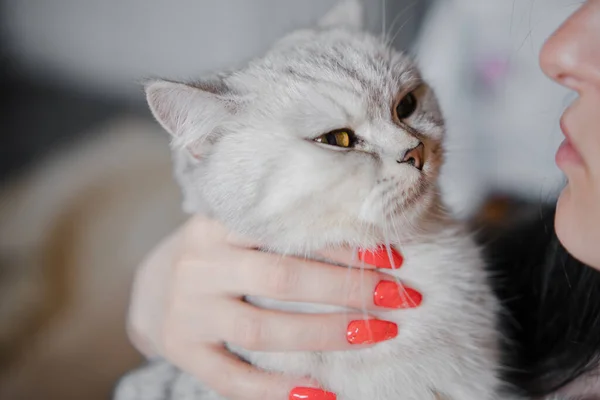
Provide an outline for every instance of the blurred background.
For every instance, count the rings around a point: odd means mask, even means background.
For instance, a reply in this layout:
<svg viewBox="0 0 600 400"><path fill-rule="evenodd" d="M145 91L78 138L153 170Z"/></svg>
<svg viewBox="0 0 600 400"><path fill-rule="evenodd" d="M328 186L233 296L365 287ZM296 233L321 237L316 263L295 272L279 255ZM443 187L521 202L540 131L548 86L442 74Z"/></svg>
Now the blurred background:
<svg viewBox="0 0 600 400"><path fill-rule="evenodd" d="M260 54L285 33L315 23L337 0L102 0L0 0L0 82L2 99L0 115L0 400L107 399L117 378L143 360L127 341L124 322L132 274L150 248L185 219L181 212L179 191L172 179L167 137L150 117L139 83L144 77L195 78L218 69L232 67ZM548 81L537 67L537 55L544 40L577 5L568 0L367 0L367 25L372 32L386 32L397 48L413 53L439 97L448 122L448 161L443 172L443 189L453 210L467 219L492 195L543 203L553 201L564 180L552 161L561 137L557 120L573 95Z"/></svg>

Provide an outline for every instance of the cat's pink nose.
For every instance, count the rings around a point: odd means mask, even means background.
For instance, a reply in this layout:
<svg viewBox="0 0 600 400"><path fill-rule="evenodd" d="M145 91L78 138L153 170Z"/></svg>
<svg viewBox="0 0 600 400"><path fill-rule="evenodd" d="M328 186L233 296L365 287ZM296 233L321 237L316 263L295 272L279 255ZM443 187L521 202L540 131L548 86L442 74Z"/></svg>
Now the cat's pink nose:
<svg viewBox="0 0 600 400"><path fill-rule="evenodd" d="M424 162L424 147L423 143L418 143L420 144L413 148L406 151L402 159L397 161L400 163L405 163L413 166L419 170L422 170Z"/></svg>

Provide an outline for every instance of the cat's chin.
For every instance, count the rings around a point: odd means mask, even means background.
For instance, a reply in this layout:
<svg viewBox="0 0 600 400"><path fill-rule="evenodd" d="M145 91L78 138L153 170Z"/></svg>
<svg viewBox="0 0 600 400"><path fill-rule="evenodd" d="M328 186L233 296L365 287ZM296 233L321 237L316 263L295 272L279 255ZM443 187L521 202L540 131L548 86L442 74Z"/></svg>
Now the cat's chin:
<svg viewBox="0 0 600 400"><path fill-rule="evenodd" d="M357 223L337 227L333 229L310 230L309 232L301 232L295 229L289 229L286 233L263 238L263 249L267 251L282 254L308 256L327 250L342 247L357 249L365 249L374 248L386 244L396 245L411 238L411 230L409 225L394 223L394 227L389 224L386 228L372 224Z"/></svg>
<svg viewBox="0 0 600 400"><path fill-rule="evenodd" d="M391 243L384 240L384 235L373 233L368 233L349 235L351 234L341 235L325 235L318 237L313 236L308 238L303 242L299 240L297 246L293 243L285 238L275 238L263 242L268 243L262 248L270 252L289 255L308 256L324 251L337 248L344 247L356 249L361 248L374 248L384 243Z"/></svg>
<svg viewBox="0 0 600 400"><path fill-rule="evenodd" d="M342 247L357 249L368 249L387 244L396 245L422 241L431 234L439 231L440 222L448 215L437 212L442 209L439 205L428 202L412 205L411 209L393 213L387 216L380 217L375 221L367 221L359 219L350 219L334 224L330 224L323 220L310 221L305 219L302 223L288 225L272 224L267 221L246 226L228 226L244 236L252 237L254 241L261 244L261 248L267 251L286 255L309 256L330 249ZM435 214L432 209L436 210Z"/></svg>

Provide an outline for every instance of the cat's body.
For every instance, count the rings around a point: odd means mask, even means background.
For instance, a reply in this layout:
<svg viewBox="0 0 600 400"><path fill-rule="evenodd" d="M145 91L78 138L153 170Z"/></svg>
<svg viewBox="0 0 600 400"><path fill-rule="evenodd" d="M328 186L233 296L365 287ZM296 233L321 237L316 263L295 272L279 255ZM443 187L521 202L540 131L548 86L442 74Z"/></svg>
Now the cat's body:
<svg viewBox="0 0 600 400"><path fill-rule="evenodd" d="M281 40L266 56L250 63L247 67L193 86L161 81L148 85L147 97L156 118L172 135L179 180L184 192L185 211L206 213L223 222L231 229L262 243L266 251L311 257L321 250L342 245L371 249L384 243L399 248L407 262L393 274L425 295L422 305L415 309L381 313L381 318L398 323L399 335L394 339L360 351L330 352L260 353L231 348L258 367L314 378L326 389L336 392L339 400L424 400L440 398L455 400L499 400L498 305L490 290L479 250L463 226L446 214L436 182L443 156L443 119L434 96L408 58L388 47L384 41L359 31L360 7L357 1L346 1L325 18L318 29L297 32ZM217 399L217 395L205 390L192 378L158 361L124 378L116 393L116 400ZM248 298L250 302L268 308L306 312L331 312L339 308Z"/></svg>
<svg viewBox="0 0 600 400"><path fill-rule="evenodd" d="M341 399L435 399L434 392L451 399L495 399L497 357L495 320L491 316L497 304L488 292L484 274L478 270L481 260L473 243L459 227L448 227L415 243L403 242L401 248L406 259L401 269L393 274L407 284L423 289L428 299L417 309L370 314L398 324L400 332L396 339L356 352L281 354L240 352L254 364L277 371L283 371L300 376L313 376ZM307 305L288 305L260 299L260 305L272 308L307 311ZM320 307L314 306L314 311L322 311Z"/></svg>
<svg viewBox="0 0 600 400"><path fill-rule="evenodd" d="M235 350L255 365L300 376L316 377L322 385L338 394L338 399L375 400L401 399L434 400L434 392L453 400L475 400L496 399L497 371L496 328L492 310L497 306L487 289L486 278L480 268L481 262L478 251L466 234L457 227L449 227L419 243L404 243L402 248L406 261L402 268L395 273L403 282L423 289L426 298L418 309L386 312L380 314L384 319L399 323L399 334L397 339L379 344L370 349L353 352L309 353L262 353ZM125 378L116 399L162 400L213 399L220 398L207 391L192 377L158 362ZM259 304L273 308L297 311L333 311L333 308L284 303L261 299ZM157 375L163 375L163 382Z"/></svg>

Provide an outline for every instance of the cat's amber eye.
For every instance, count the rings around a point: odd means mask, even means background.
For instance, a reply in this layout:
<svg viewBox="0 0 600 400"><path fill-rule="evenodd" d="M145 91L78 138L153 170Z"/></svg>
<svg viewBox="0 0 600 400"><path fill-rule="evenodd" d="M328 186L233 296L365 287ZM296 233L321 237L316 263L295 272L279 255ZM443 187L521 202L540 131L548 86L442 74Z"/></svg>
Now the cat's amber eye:
<svg viewBox="0 0 600 400"><path fill-rule="evenodd" d="M402 120L407 118L411 116L415 111L417 107L417 100L414 93L410 92L400 99L398 103L395 108L395 112L397 120Z"/></svg>
<svg viewBox="0 0 600 400"><path fill-rule="evenodd" d="M354 135L352 131L347 129L341 129L324 134L314 139L316 142L329 145L345 148L351 147L354 143Z"/></svg>

